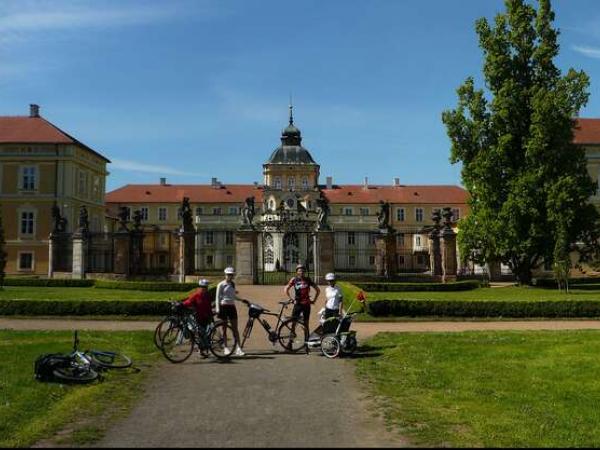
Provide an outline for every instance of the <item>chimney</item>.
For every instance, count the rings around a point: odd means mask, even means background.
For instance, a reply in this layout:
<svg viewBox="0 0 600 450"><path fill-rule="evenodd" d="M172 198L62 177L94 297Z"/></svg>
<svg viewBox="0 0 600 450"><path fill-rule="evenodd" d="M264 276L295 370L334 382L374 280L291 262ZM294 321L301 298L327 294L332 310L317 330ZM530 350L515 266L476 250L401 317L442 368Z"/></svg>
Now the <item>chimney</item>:
<svg viewBox="0 0 600 450"><path fill-rule="evenodd" d="M395 177L394 180L393 185L396 186L400 186L400 179L399 177Z"/></svg>
<svg viewBox="0 0 600 450"><path fill-rule="evenodd" d="M35 104L30 104L30 117L33 118L40 117L39 112L39 105Z"/></svg>
<svg viewBox="0 0 600 450"><path fill-rule="evenodd" d="M214 189L215 188L218 186L218 182L216 177L212 177L211 180L211 185Z"/></svg>
<svg viewBox="0 0 600 450"><path fill-rule="evenodd" d="M164 185L162 186L166 185L166 178L162 177L160 179L160 185Z"/></svg>
<svg viewBox="0 0 600 450"><path fill-rule="evenodd" d="M329 177L326 177L326 188L328 189L332 189L333 182L333 178L331 176L327 176Z"/></svg>
<svg viewBox="0 0 600 450"><path fill-rule="evenodd" d="M368 177L364 177L364 182L363 187L364 189L368 189Z"/></svg>

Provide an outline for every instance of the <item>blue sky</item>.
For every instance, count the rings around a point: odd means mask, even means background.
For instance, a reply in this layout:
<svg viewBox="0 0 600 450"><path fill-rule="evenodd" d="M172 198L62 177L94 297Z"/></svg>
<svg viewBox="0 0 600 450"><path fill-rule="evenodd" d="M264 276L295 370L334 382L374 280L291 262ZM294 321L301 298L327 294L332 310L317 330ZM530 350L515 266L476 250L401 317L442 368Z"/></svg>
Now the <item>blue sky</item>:
<svg viewBox="0 0 600 450"><path fill-rule="evenodd" d="M156 183L162 175L172 183L209 183L212 175L227 183L262 182L262 165L279 143L280 130L287 125L288 103L292 94L297 126L303 131L303 142L321 166L322 183L329 174L339 183L361 183L366 175L371 183L390 184L395 176L404 184L460 184L460 167L449 164L449 142L440 117L443 110L456 106L456 89L470 74L480 80L481 55L474 30L475 19L484 16L491 19L503 9L503 0L432 0L425 2L398 0L312 0L294 1L276 0L64 1L2 0L0 7L0 115L27 115L29 103L39 103L43 116L112 160L107 187L111 190L128 183ZM600 2L596 0L554 0L561 45L558 67L584 69L592 80L590 101L581 116L600 117Z"/></svg>

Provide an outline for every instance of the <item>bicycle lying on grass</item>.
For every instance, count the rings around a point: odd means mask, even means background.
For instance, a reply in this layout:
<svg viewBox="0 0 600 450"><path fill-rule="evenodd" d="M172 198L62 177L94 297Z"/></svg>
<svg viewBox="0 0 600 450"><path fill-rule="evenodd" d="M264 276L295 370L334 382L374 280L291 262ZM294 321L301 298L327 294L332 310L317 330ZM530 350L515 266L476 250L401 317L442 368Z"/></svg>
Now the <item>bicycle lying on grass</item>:
<svg viewBox="0 0 600 450"><path fill-rule="evenodd" d="M161 321L155 329L154 342L168 360L174 363L181 363L188 359L196 346L203 356L208 356L208 350L219 359L225 359L229 357L228 348L234 348L237 343L234 337L233 328L228 324L220 320L211 323L206 327L200 326L195 319L193 311L186 308L179 302L171 302L171 313Z"/></svg>
<svg viewBox="0 0 600 450"><path fill-rule="evenodd" d="M100 376L99 371L107 369L123 369L132 366L132 360L127 356L117 352L98 350L91 350L81 351L78 349L79 345L78 331L75 329L73 339L73 351L68 354L46 354L41 356L35 361L34 370L36 378L42 381L48 381L52 379L57 379L74 383L88 383L95 380Z"/></svg>

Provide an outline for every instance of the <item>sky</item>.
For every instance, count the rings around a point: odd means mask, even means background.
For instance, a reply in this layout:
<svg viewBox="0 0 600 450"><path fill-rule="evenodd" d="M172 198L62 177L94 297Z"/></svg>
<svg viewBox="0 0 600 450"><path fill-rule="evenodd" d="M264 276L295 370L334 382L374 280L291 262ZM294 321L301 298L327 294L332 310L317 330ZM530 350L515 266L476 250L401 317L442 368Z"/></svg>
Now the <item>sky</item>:
<svg viewBox="0 0 600 450"><path fill-rule="evenodd" d="M303 143L321 167L321 183L330 175L337 184L361 184L366 176L371 184L390 184L396 176L403 185L461 185L460 166L449 164L449 140L440 113L457 105L456 89L470 75L481 88L482 57L473 23L480 17L492 18L504 9L504 0L430 0L426 3L404 0L209 0L129 1L1 0L0 5L0 115L27 115L30 103L40 104L42 116L111 160L106 189L110 191L126 184L158 183L161 176L174 184L208 184L214 176L226 184L262 183L262 165L279 144L281 131L287 125L290 97L294 106L295 125L302 131ZM561 70L582 69L591 77L590 100L580 116L600 118L600 0L553 0L562 51L556 61Z"/></svg>

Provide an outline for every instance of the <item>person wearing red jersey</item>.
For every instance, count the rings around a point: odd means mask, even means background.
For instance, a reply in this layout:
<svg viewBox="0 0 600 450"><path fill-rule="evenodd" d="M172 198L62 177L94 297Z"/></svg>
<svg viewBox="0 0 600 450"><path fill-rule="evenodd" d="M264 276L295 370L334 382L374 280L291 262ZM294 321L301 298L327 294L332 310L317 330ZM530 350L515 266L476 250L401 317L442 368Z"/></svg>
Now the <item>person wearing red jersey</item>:
<svg viewBox="0 0 600 450"><path fill-rule="evenodd" d="M199 282L199 288L192 292L182 303L183 306L195 310L195 316L199 332L201 332L206 337L208 327L213 321L212 300L208 292L209 281L205 279L201 279ZM209 352L205 349L201 349L200 354L206 358Z"/></svg>
<svg viewBox="0 0 600 450"><path fill-rule="evenodd" d="M305 268L302 264L298 264L296 271L297 275L289 281L284 290L284 294L294 302L294 308L292 314L293 317L298 318L302 315L306 328L309 329L309 322L311 307L317 300L320 293L320 289L310 278L305 276ZM315 291L315 297L311 301L310 294L310 290L311 286ZM294 287L294 297L290 297L290 290Z"/></svg>

